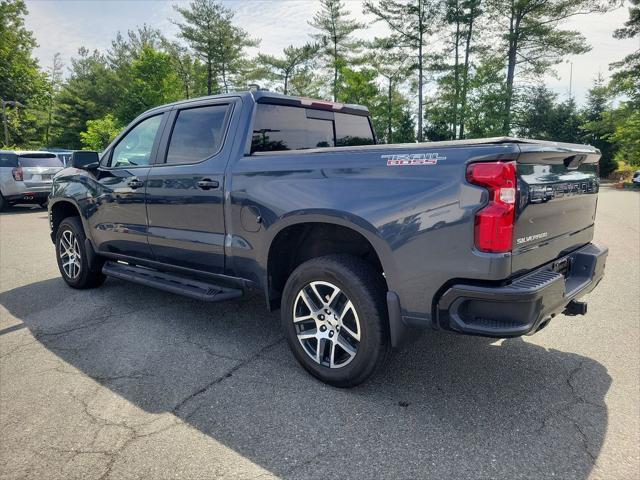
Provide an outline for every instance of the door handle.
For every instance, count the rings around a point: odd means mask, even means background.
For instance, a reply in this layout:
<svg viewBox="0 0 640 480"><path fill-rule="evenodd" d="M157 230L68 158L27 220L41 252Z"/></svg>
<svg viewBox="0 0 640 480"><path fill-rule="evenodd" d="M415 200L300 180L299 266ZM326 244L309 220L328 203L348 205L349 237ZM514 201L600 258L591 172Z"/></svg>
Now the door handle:
<svg viewBox="0 0 640 480"><path fill-rule="evenodd" d="M135 189L142 187L145 184L136 177L132 177L127 184L130 188Z"/></svg>
<svg viewBox="0 0 640 480"><path fill-rule="evenodd" d="M201 189L204 190L214 189L219 187L219 183L220 182L206 178L197 182L197 186Z"/></svg>

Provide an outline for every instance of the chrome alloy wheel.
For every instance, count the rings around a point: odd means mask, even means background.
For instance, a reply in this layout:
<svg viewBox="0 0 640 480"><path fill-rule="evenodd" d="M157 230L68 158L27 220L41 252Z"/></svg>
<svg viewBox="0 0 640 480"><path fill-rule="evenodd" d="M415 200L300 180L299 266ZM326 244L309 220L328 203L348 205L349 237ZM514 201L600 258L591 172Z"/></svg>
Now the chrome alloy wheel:
<svg viewBox="0 0 640 480"><path fill-rule="evenodd" d="M69 278L74 279L79 275L81 268L81 254L78 240L75 234L70 230L65 230L60 238L59 253L62 267L65 273Z"/></svg>
<svg viewBox="0 0 640 480"><path fill-rule="evenodd" d="M293 320L296 330L297 337L305 352L318 364L332 368L341 368L350 363L356 356L361 337L360 323L355 307L347 295L336 286L328 282L320 281L315 281L307 284L299 292L294 302L293 311Z"/></svg>

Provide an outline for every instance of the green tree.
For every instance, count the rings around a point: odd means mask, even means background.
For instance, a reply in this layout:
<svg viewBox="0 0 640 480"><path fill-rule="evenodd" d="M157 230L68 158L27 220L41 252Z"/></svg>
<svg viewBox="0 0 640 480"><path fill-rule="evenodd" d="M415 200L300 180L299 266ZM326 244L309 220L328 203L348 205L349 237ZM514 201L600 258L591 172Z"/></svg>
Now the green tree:
<svg viewBox="0 0 640 480"><path fill-rule="evenodd" d="M322 98L322 92L323 83L322 79L318 76L316 71L309 66L306 66L298 71L290 80L288 88L289 94L299 96L313 98Z"/></svg>
<svg viewBox="0 0 640 480"><path fill-rule="evenodd" d="M493 137L501 134L503 122L503 110L505 94L504 78L502 72L503 58L483 51L477 66L469 77L469 93L468 106L465 110L465 138L472 138Z"/></svg>
<svg viewBox="0 0 640 480"><path fill-rule="evenodd" d="M543 84L533 87L529 87L522 90L516 99L515 117L516 129L518 135L526 138L545 139L554 139L557 133L555 129L557 125L554 118L556 106L557 95Z"/></svg>
<svg viewBox="0 0 640 480"><path fill-rule="evenodd" d="M47 116L44 137L44 144L48 146L50 141L51 128L55 104L56 99L59 93L62 84L63 64L59 53L55 53L53 59L52 64L47 73L46 110Z"/></svg>
<svg viewBox="0 0 640 480"><path fill-rule="evenodd" d="M76 149L81 147L80 133L85 129L87 120L100 118L113 110L113 106L117 103L119 95L115 87L119 82L108 65L105 56L96 51L90 53L86 48L81 48L78 53L78 58L71 59L70 76L63 84L56 101L52 123L53 131L57 132L52 142L55 146Z"/></svg>
<svg viewBox="0 0 640 480"><path fill-rule="evenodd" d="M406 105L401 111L400 115L397 118L397 126L393 134L393 143L410 143L415 142L416 138L415 131L416 128L414 119L410 109Z"/></svg>
<svg viewBox="0 0 640 480"><path fill-rule="evenodd" d="M615 162L623 162L634 167L640 167L640 110L634 109L625 113L623 120L618 122L613 133L608 137L617 144L618 148L615 157Z"/></svg>
<svg viewBox="0 0 640 480"><path fill-rule="evenodd" d="M407 2L401 2L397 0L381 0L377 3L370 0L364 2L364 12L373 14L378 20L386 23L392 32L394 41L397 45L405 48L409 55L415 59L415 68L418 74L417 85L418 109L418 142L423 140L423 99L425 64L425 57L429 38L438 24L436 19L440 14L441 2L434 0L411 0Z"/></svg>
<svg viewBox="0 0 640 480"><path fill-rule="evenodd" d="M112 114L108 114L101 118L94 120L88 120L86 123L86 131L81 132L80 135L82 147L91 150L101 151L105 149L115 137L119 134L122 129L122 127Z"/></svg>
<svg viewBox="0 0 640 480"><path fill-rule="evenodd" d="M289 84L293 77L300 72L306 72L318 50L319 46L312 44L306 44L300 47L289 46L284 48L283 53L283 57L276 57L271 55L259 54L257 60L259 64L264 76L270 81L278 84L278 89L285 95L289 94Z"/></svg>
<svg viewBox="0 0 640 480"><path fill-rule="evenodd" d="M37 46L32 33L25 28L24 19L28 12L24 0L0 0L0 100L16 102L12 107L7 106L5 110L9 142L26 146L36 144L41 141L43 121L39 117L42 112L46 90L46 83L44 74L39 70L37 61L32 57L33 49ZM0 143L5 144L3 133L0 137Z"/></svg>
<svg viewBox="0 0 640 480"><path fill-rule="evenodd" d="M622 95L623 100L615 110L611 112L611 118L615 125L614 132L607 138L615 143L617 150L614 158L618 162L622 162L634 166L640 166L640 47L619 62L614 62L610 66L614 71L610 84L610 88L615 94ZM631 0L631 6L629 10L629 17L623 28L618 29L613 35L618 39L640 37L640 0Z"/></svg>
<svg viewBox="0 0 640 480"><path fill-rule="evenodd" d="M554 133L551 138L556 141L571 143L576 143L580 141L580 128L581 120L574 97L570 97L557 105L552 113L554 126L555 124Z"/></svg>
<svg viewBox="0 0 640 480"><path fill-rule="evenodd" d="M381 39L377 38L369 46L369 55L365 58L379 76L384 79L386 93L384 103L385 116L382 124L376 128L379 135L379 140L383 140L387 143L394 143L394 130L399 127L399 121L408 102L399 92L399 87L407 78L411 71L411 59L407 58L399 48L398 50L390 38Z"/></svg>
<svg viewBox="0 0 640 480"><path fill-rule="evenodd" d="M207 78L207 94L211 94L218 90L227 93L235 77L247 66L245 48L257 46L259 41L251 38L245 30L233 24L234 12L214 0L193 0L187 8L173 6L182 17L183 22L174 22L180 29L179 36L187 41L193 51L205 63Z"/></svg>
<svg viewBox="0 0 640 480"><path fill-rule="evenodd" d="M182 84L183 98L188 99L194 97L201 96L206 94L206 74L205 69L201 61L189 52L187 48L178 42L168 40L163 37L162 42L163 50L169 55L174 66L175 71L179 78Z"/></svg>
<svg viewBox="0 0 640 480"><path fill-rule="evenodd" d="M325 65L333 74L331 93L334 101L338 100L339 73L346 64L351 52L358 47L358 42L352 38L352 33L366 26L349 18L350 12L346 10L344 3L340 0L321 0L321 10L314 15L313 19L309 24L320 32L312 35L315 40L319 42L321 55L326 60Z"/></svg>
<svg viewBox="0 0 640 480"><path fill-rule="evenodd" d="M640 45L639 48L620 61L612 63L610 67L614 72L611 83L611 88L617 93L623 94L628 97L630 101L634 103L635 108L640 108ZM614 33L614 37L620 39L628 39L640 37L640 0L629 0L631 4L629 11L629 19L625 22L624 27L617 29Z"/></svg>
<svg viewBox="0 0 640 480"><path fill-rule="evenodd" d="M602 155L599 163L600 167L600 174L606 177L617 168L617 164L613 159L615 152L615 146L609 137L613 134L615 127L611 113L611 95L607 86L605 85L603 76L600 74L595 80L588 92L585 105L581 112L582 118L582 123L580 127L581 139L584 143L591 144L600 150Z"/></svg>
<svg viewBox="0 0 640 480"><path fill-rule="evenodd" d="M182 84L175 70L169 54L156 50L150 46L144 46L138 57L132 60L130 64L119 68L120 90L114 110L117 118L124 123L128 123L137 116L150 108L180 99L182 95Z"/></svg>
<svg viewBox="0 0 640 480"><path fill-rule="evenodd" d="M583 123L581 127L583 141L596 147L601 151L602 155L600 162L600 172L605 176L616 168L613 158L615 151L613 143L607 138L614 132L614 125L611 119L611 115L608 115L611 109L611 96L609 90L605 84L603 76L600 74L594 81L593 85L589 90L587 95L586 104L582 111Z"/></svg>
<svg viewBox="0 0 640 480"><path fill-rule="evenodd" d="M464 139L467 104L467 99L469 88L469 81L471 65L471 55L475 36L477 36L476 31L477 23L483 12L481 8L482 0L465 0L462 5L462 21L464 26L463 30L464 46L464 60L462 70L462 84L460 88L460 107L459 138Z"/></svg>
<svg viewBox="0 0 640 480"><path fill-rule="evenodd" d="M569 54L582 54L590 49L583 35L578 32L560 28L563 22L569 18L578 15L605 11L609 2L605 0L487 0L487 4L495 21L501 32L502 47L506 60L505 94L502 133L506 135L510 133L512 108L516 75L541 76Z"/></svg>

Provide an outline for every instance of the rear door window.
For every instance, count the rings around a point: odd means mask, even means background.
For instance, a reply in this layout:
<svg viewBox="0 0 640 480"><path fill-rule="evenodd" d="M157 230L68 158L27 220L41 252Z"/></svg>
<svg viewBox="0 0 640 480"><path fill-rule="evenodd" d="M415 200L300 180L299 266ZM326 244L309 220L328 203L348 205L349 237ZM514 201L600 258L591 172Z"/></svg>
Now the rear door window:
<svg viewBox="0 0 640 480"><path fill-rule="evenodd" d="M166 163L181 164L196 163L211 157L220 151L223 144L229 109L229 105L213 105L209 106L192 108L179 111L174 126L171 136L167 153Z"/></svg>
<svg viewBox="0 0 640 480"><path fill-rule="evenodd" d="M20 166L25 167L63 167L62 163L56 156L52 154L51 156L20 156L19 159Z"/></svg>

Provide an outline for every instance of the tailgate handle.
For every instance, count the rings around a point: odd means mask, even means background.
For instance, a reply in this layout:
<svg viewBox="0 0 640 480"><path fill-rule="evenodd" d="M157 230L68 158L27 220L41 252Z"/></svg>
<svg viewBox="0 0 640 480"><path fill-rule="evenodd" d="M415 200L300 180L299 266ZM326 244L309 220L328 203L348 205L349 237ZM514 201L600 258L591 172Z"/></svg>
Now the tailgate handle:
<svg viewBox="0 0 640 480"><path fill-rule="evenodd" d="M219 187L219 183L220 182L206 178L197 182L197 185L200 189L207 190L214 188L214 189Z"/></svg>

